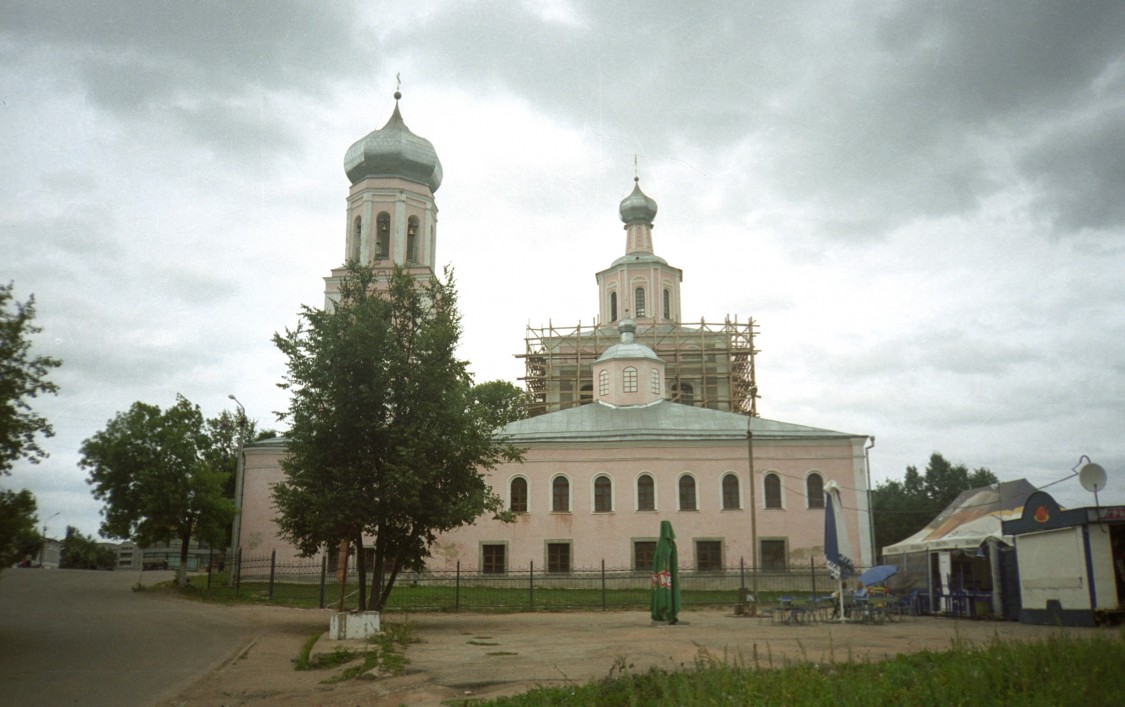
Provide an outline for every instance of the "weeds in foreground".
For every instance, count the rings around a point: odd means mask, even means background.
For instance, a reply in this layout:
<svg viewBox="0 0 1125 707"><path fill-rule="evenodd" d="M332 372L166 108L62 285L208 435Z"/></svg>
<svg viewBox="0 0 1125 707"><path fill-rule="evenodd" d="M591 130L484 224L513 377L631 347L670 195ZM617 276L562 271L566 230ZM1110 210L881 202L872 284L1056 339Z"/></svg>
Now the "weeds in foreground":
<svg viewBox="0 0 1125 707"><path fill-rule="evenodd" d="M1120 666L1125 660L1125 632L1117 631L1086 637L1056 636L1040 643L1006 642L996 638L986 647L976 648L956 640L951 650L902 655L882 662L867 661L840 663L793 662L777 668L760 666L757 653L749 665L740 657L719 659L704 650L697 655L694 667L684 670L651 669L638 675L624 657L616 658L606 679L585 685L535 689L525 694L476 704L499 705L672 704L683 705L739 704L837 705L904 704L919 705L982 704L1019 705L1034 704L1125 705L1125 681L1120 679Z"/></svg>
<svg viewBox="0 0 1125 707"><path fill-rule="evenodd" d="M312 656L312 651L322 634L317 632L306 639L297 657L293 661L296 670L325 670L361 660L360 664L350 666L338 675L328 678L321 682L328 684L373 676L375 669L384 674L396 675L402 673L407 663L402 648L417 641L413 636L413 625L406 621L402 623L386 624L383 631L369 639L369 648L359 651L338 647L329 653Z"/></svg>

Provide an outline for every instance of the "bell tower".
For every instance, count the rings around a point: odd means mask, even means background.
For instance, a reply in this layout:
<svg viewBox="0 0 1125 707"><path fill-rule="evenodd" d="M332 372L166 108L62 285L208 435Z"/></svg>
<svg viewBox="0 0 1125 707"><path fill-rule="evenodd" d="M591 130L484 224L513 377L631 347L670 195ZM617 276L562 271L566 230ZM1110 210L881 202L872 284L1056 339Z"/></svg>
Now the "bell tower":
<svg viewBox="0 0 1125 707"><path fill-rule="evenodd" d="M327 305L336 298L349 261L369 264L377 270L390 270L395 264L407 268L416 277L425 278L434 276L436 257L437 208L434 196L442 181L442 165L431 142L411 132L404 122L399 108L400 92L396 90L394 110L386 124L354 143L344 155L344 168L351 185L347 199L344 262L326 278L325 300Z"/></svg>
<svg viewBox="0 0 1125 707"><path fill-rule="evenodd" d="M596 274L599 290L599 322L602 326L615 324L625 318L644 326L679 323L680 319L680 284L682 280L682 270L671 266L665 260L654 253L652 231L657 209L657 203L639 188L639 178L635 177L635 189L620 203L619 211L626 233L626 254L612 263L610 267Z"/></svg>

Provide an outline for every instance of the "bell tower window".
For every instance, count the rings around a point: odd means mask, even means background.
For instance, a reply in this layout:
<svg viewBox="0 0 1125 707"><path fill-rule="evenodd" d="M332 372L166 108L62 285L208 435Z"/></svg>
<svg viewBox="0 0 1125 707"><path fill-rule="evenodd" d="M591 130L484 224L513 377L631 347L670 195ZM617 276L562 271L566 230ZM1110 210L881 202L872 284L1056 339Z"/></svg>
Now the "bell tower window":
<svg viewBox="0 0 1125 707"><path fill-rule="evenodd" d="M417 217L412 216L408 219L407 232L407 261L411 263L415 263L419 262L418 253L418 230L419 222Z"/></svg>
<svg viewBox="0 0 1125 707"><path fill-rule="evenodd" d="M377 233L375 259L385 259L389 257L390 249L390 215L386 212L380 212L377 217L376 223Z"/></svg>
<svg viewBox="0 0 1125 707"><path fill-rule="evenodd" d="M671 294L669 289L663 289L663 319L671 319Z"/></svg>
<svg viewBox="0 0 1125 707"><path fill-rule="evenodd" d="M360 253L362 230L362 216L356 216L354 220L353 235L350 244L348 256L348 260L354 261L358 261L360 257Z"/></svg>
<svg viewBox="0 0 1125 707"><path fill-rule="evenodd" d="M635 290L635 298L634 317L642 317L646 316L645 299L645 292L643 287L637 287Z"/></svg>
<svg viewBox="0 0 1125 707"><path fill-rule="evenodd" d="M610 321L613 322L617 321L618 317L617 306L617 292L610 292L609 297L609 309Z"/></svg>

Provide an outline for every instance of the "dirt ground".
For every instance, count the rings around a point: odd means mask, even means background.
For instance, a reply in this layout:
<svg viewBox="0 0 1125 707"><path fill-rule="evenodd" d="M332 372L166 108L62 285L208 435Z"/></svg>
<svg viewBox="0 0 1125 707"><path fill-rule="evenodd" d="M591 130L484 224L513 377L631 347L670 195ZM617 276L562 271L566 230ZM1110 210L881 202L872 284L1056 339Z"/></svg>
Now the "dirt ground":
<svg viewBox="0 0 1125 707"><path fill-rule="evenodd" d="M295 672L292 662L309 636L328 629L329 615L326 611L240 605L229 610L245 613L254 626L254 636L222 665L164 705L434 705L453 700L517 694L539 685L581 683L607 676L614 665L622 662L638 673L654 666L670 669L693 666L700 655L760 664L763 668L803 660L819 662L876 659L904 652L947 649L955 642L986 643L996 637L1009 640L1037 640L1063 631L1081 635L1098 629L1065 629L999 622L920 617L878 625L822 623L795 625L772 624L719 609L683 612L678 626L653 625L646 611L496 614L384 614L384 624L410 622L416 642L404 649L408 663L403 675L377 676L330 685L321 683L344 669ZM330 652L339 644L360 648L360 643L329 641L325 635L318 640L314 652Z"/></svg>

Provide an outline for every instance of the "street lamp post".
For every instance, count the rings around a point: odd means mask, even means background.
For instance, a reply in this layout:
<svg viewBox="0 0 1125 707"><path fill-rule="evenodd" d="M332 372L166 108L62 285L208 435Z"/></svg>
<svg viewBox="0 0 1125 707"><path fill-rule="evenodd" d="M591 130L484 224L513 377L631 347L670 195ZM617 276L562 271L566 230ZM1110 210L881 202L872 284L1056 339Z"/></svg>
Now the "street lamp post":
<svg viewBox="0 0 1125 707"><path fill-rule="evenodd" d="M246 420L245 408L233 394L229 394L228 398L235 402L239 409L237 458L235 498L236 508L232 523L231 540L231 548L236 554L240 545L241 519L243 500L244 474L244 440ZM227 581L229 586L233 583L234 561L234 555L228 559L230 564L228 568Z"/></svg>

